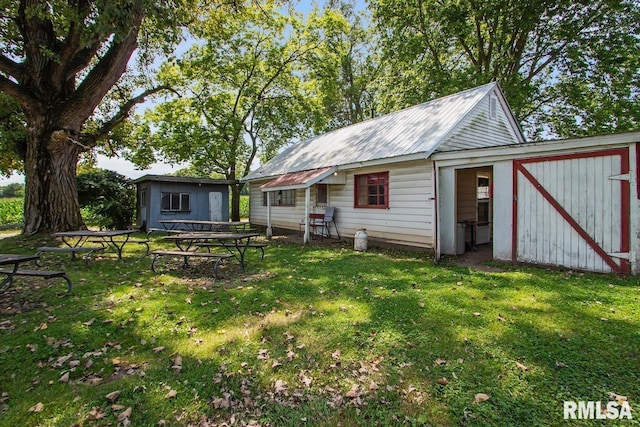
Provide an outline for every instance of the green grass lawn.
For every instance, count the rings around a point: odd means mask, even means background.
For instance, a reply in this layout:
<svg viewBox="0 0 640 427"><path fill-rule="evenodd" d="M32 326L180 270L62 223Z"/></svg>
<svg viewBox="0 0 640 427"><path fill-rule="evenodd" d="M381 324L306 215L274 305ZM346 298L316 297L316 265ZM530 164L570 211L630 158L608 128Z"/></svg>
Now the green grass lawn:
<svg viewBox="0 0 640 427"><path fill-rule="evenodd" d="M74 282L73 293L67 297L64 281L18 278L13 288L0 296L0 425L28 425L59 426L156 425L332 425L466 425L475 426L572 425L563 420L563 401L610 401L610 393L627 396L635 418L630 421L604 421L611 425L638 425L640 403L640 287L638 280L529 267L497 265L504 271L482 272L444 262L435 266L430 255L373 249L366 253L355 252L348 246L301 246L272 242L262 263L258 252L249 251L247 272L243 275L233 261L223 266L218 282L207 276L204 267L186 272L160 259L161 274L153 274L140 246L125 248L125 262L118 262L113 253L103 254L88 265L53 253L44 255L45 268L65 269ZM0 239L0 252L31 253L44 239L11 236ZM603 421L575 420L573 425L602 425ZM485 393L490 399L476 403L477 393Z"/></svg>

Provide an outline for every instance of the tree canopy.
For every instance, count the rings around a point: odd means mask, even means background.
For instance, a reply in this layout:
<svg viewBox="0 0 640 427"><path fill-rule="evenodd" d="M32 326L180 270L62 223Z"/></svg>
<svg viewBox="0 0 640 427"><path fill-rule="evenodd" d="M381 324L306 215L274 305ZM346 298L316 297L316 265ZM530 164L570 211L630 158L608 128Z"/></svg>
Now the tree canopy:
<svg viewBox="0 0 640 427"><path fill-rule="evenodd" d="M638 72L640 13L638 2L634 0L528 0L517 2L502 0L477 1L473 0L371 0L371 7L380 40L384 68L381 79L381 104L386 112L495 80L499 81L513 109L530 136L545 134L564 136L633 128L638 126Z"/></svg>

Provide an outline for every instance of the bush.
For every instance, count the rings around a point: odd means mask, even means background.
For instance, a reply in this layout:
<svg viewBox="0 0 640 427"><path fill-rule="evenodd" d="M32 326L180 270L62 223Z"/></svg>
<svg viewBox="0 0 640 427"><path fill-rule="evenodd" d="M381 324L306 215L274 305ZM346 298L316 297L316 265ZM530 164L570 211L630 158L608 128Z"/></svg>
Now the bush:
<svg viewBox="0 0 640 427"><path fill-rule="evenodd" d="M135 205L135 187L128 178L113 171L102 169L96 169L89 172L80 174L77 178L79 202L86 220L91 223L107 229L125 229L132 225L134 219Z"/></svg>

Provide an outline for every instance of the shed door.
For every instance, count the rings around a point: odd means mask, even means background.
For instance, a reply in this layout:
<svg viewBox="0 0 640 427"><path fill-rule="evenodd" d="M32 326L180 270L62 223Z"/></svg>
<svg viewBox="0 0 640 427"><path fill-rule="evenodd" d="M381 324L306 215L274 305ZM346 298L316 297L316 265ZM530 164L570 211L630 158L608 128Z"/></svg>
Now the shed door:
<svg viewBox="0 0 640 427"><path fill-rule="evenodd" d="M516 160L514 164L514 179L513 258L518 261L555 265L600 272L629 273L629 156L628 149L612 149L594 152Z"/></svg>
<svg viewBox="0 0 640 427"><path fill-rule="evenodd" d="M223 221L222 210L223 209L222 202L222 192L209 192L209 213L210 221Z"/></svg>

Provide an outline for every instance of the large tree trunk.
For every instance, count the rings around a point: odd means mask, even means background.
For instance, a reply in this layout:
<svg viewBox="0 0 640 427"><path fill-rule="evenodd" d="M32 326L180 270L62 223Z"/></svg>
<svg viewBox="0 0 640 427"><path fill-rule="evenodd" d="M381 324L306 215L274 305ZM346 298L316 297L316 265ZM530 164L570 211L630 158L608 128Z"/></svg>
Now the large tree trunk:
<svg viewBox="0 0 640 427"><path fill-rule="evenodd" d="M23 234L28 235L45 231L50 232L76 230L86 228L81 217L78 199L76 179L76 165L82 148L73 138L74 132L49 126L46 119L31 120L27 135L27 149L25 161L25 213Z"/></svg>

